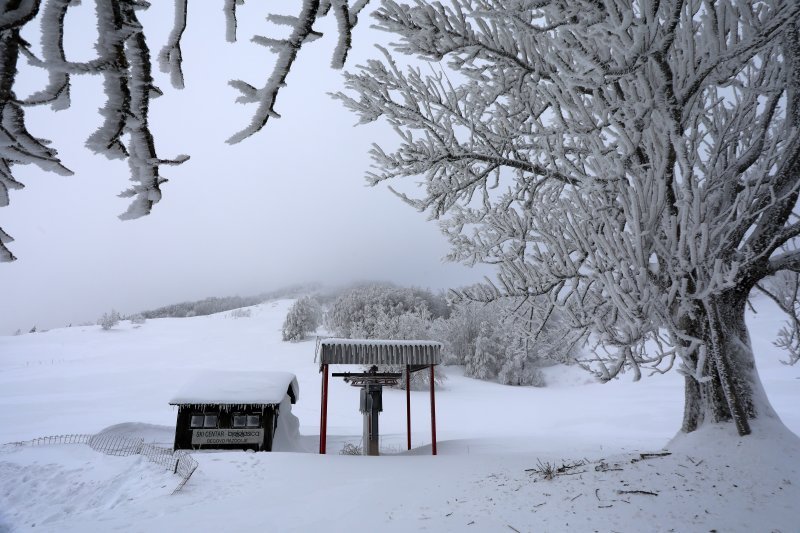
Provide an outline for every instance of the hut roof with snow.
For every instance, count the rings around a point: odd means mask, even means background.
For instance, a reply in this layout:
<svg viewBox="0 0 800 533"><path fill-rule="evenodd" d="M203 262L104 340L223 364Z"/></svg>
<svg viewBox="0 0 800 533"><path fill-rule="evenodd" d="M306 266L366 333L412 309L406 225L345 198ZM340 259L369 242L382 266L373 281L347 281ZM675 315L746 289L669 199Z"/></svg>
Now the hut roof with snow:
<svg viewBox="0 0 800 533"><path fill-rule="evenodd" d="M170 405L193 405L214 404L223 406L228 405L279 405L288 394L293 405L299 398L299 387L296 377L293 373L272 371L213 371L209 370L200 372L187 382L170 401Z"/></svg>

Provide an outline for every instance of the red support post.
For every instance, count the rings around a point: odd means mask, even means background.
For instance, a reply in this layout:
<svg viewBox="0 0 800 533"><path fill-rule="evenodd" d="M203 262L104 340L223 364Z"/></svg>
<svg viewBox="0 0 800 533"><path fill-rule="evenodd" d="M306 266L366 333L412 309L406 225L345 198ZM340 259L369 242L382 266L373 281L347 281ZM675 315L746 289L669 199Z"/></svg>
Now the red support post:
<svg viewBox="0 0 800 533"><path fill-rule="evenodd" d="M411 431L410 398L410 390L411 380L410 369L410 365L406 365L406 396L407 418L407 449L411 451Z"/></svg>
<svg viewBox="0 0 800 533"><path fill-rule="evenodd" d="M434 374L434 365L430 365L430 387L431 409L432 440L432 455L437 455L436 423L435 414L435 409Z"/></svg>
<svg viewBox="0 0 800 533"><path fill-rule="evenodd" d="M321 454L326 454L327 419L328 382L328 364L322 364L322 375L321 408L320 437L319 452Z"/></svg>

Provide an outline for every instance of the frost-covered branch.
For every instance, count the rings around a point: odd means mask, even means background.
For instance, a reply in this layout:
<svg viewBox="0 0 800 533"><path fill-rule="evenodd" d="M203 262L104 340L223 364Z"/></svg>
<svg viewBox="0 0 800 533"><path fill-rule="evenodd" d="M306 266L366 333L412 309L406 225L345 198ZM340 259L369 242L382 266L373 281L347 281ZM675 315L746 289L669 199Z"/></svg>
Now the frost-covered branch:
<svg viewBox="0 0 800 533"><path fill-rule="evenodd" d="M271 16L270 20L277 23L290 25L293 29L291 35L286 39L276 39L260 36L254 36L251 41L268 47L277 54L276 65L263 88L252 91L242 91L244 95L236 101L243 103L258 102L258 107L249 126L229 138L226 142L233 144L241 141L259 131L264 127L269 118L280 118L274 107L278 92L285 85L285 81L301 47L307 41L313 41L322 35L313 30L313 25L316 20L320 0L303 0L302 8L298 18ZM243 81L231 82L232 86L241 90Z"/></svg>
<svg viewBox="0 0 800 533"><path fill-rule="evenodd" d="M51 65L67 64L63 43L64 19L72 0L55 0L45 3L42 15L42 27L48 30L43 32L41 37L43 56L43 63ZM49 81L46 88L30 96L20 103L24 105L39 105L50 103L54 110L60 110L68 108L70 104L70 82L69 73L55 68L48 71Z"/></svg>
<svg viewBox="0 0 800 533"><path fill-rule="evenodd" d="M76 3L71 0L7 0L0 9L0 207L8 205L10 190L23 188L11 173L14 164L35 164L46 170L69 174L69 170L62 166L49 142L32 136L26 129L23 106L51 105L54 110L66 109L70 104L71 75L96 74L102 76L106 101L100 111L102 123L86 142L86 146L96 153L127 160L133 185L119 196L132 198L131 204L121 218L128 219L146 215L161 197L161 185L167 180L159 174L159 166L180 164L189 158L185 154L165 160L158 156L149 122L150 100L162 94L152 79L150 51L143 28L136 15L137 10L151 8L151 3L140 0L96 0L98 38L95 47L97 57L81 62L69 61L63 44L67 10ZM271 14L269 21L292 27L291 35L285 40L256 35L252 41L268 46L276 52L276 63L263 87L259 88L239 80L230 83L243 94L236 102L258 104L250 126L231 137L228 142L238 142L260 130L270 117L277 117L275 102L301 47L322 35L312 29L317 20L332 11L337 18L339 37L333 51L333 67L343 67L352 39L352 31L369 0L357 0L351 5L344 0L331 1L303 0L301 12L297 18ZM174 0L174 25L158 57L161 70L170 74L172 85L179 89L184 87L182 36L187 28L188 0ZM13 92L19 58L25 58L30 66L46 70L49 78L46 87L24 98ZM236 42L236 10L245 0L225 0L223 6L226 22L226 37L229 42ZM20 29L38 17L40 24L41 56L20 37ZM15 259L5 245L14 239L3 231L0 237L0 262Z"/></svg>
<svg viewBox="0 0 800 533"><path fill-rule="evenodd" d="M178 89L183 89L185 84L182 68L182 62L181 39L186 28L187 20L187 16L188 0L175 0L175 16L174 25L167 42L159 54L159 60L160 70L170 74L171 84ZM226 13L235 13L235 4L235 0L231 0L232 5L226 9ZM234 29L235 27L235 14L234 15ZM235 41L235 28L234 35L233 41Z"/></svg>
<svg viewBox="0 0 800 533"><path fill-rule="evenodd" d="M223 9L225 14L226 22L226 42L233 43L237 41L237 26L238 24L236 10L238 6L243 4L245 0L226 0Z"/></svg>
<svg viewBox="0 0 800 533"><path fill-rule="evenodd" d="M0 13L0 33L9 30L18 29L36 16L40 5L40 0L8 0Z"/></svg>
<svg viewBox="0 0 800 533"><path fill-rule="evenodd" d="M134 12L138 5L132 2L117 2L113 0L103 0L97 4L99 34L96 48L101 56L114 57L113 65L102 70L107 101L101 112L105 120L98 130L89 137L86 144L90 149L111 158L127 158L134 186L122 192L119 196L133 199L127 211L119 217L124 220L136 218L149 214L152 206L161 199L160 186L167 180L159 175L159 166L163 164L179 164L187 160L188 156L182 155L174 160L163 160L158 158L149 124L149 103L151 98L160 94L160 90L153 83L149 50L144 36L143 29ZM127 147L122 139L127 133L128 137Z"/></svg>
<svg viewBox="0 0 800 533"><path fill-rule="evenodd" d="M792 250L779 255L772 258L769 263L769 270L773 273L783 270L789 270L795 272L800 272L800 251L796 250Z"/></svg>
<svg viewBox="0 0 800 533"><path fill-rule="evenodd" d="M785 364L793 365L800 361L800 273L783 271L755 286L772 300L788 317L786 324L782 327L774 344L788 353L789 358Z"/></svg>
<svg viewBox="0 0 800 533"><path fill-rule="evenodd" d="M319 38L323 35L312 28L318 18L332 10L337 20L338 34L338 42L333 52L332 67L338 69L343 68L352 40L351 33L358 21L358 14L369 1L360 0L351 8L346 0L334 0L322 3L318 0L302 0L302 6L298 16L270 15L267 19L274 24L292 27L291 35L284 39L277 39L258 35L251 38L252 42L268 47L276 54L275 66L263 87L258 88L241 80L234 80L229 83L243 94L236 101L242 103L258 103L257 108L249 126L230 137L227 142L231 144L237 143L261 130L271 118L280 118L275 106L278 93L286 84L286 80L301 48L306 44Z"/></svg>
<svg viewBox="0 0 800 533"><path fill-rule="evenodd" d="M16 180L11 172L14 164L34 164L45 170L67 175L72 173L57 159L55 151L47 146L48 141L36 138L29 133L25 124L25 114L14 91L14 84L17 73L17 63L21 49L25 44L20 35L20 28L35 17L39 8L39 1L22 0L9 2L0 14L0 208L9 204L9 191L23 189L23 184ZM12 261L16 259L6 245L14 240L10 235L0 228L0 262Z"/></svg>

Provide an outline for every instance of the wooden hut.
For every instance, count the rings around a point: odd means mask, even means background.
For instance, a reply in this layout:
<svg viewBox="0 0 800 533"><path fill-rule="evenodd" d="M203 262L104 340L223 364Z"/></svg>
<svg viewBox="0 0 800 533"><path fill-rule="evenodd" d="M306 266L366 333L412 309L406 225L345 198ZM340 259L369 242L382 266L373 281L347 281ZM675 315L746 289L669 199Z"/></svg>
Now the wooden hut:
<svg viewBox="0 0 800 533"><path fill-rule="evenodd" d="M299 388L295 374L285 372L205 371L198 374L184 385L169 403L178 407L174 449L252 449L258 451L271 451L279 416L291 414L291 407L299 398Z"/></svg>

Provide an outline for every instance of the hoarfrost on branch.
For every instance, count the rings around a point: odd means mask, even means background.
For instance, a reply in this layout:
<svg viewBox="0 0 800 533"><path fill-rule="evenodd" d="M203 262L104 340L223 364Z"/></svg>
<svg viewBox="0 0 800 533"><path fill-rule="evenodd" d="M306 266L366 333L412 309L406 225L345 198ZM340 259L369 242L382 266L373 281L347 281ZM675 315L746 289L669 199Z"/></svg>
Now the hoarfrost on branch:
<svg viewBox="0 0 800 533"><path fill-rule="evenodd" d="M146 0L96 0L97 29L96 58L85 62L67 61L63 41L65 17L69 8L78 3L71 0L7 0L0 8L0 208L9 205L9 191L24 188L14 177L11 168L16 164L34 164L43 169L65 175L73 173L61 163L49 141L33 136L26 127L24 108L49 104L53 110L62 110L70 106L70 76L82 74L99 74L103 76L106 101L100 112L103 122L85 143L88 148L107 157L127 159L133 184L119 196L131 199L130 207L119 218L132 219L147 215L162 196L161 186L168 180L160 175L160 166L181 164L190 157L184 154L167 160L158 156L149 122L149 100L162 94L151 76L151 52L136 11L151 8ZM270 47L277 55L275 66L261 88L237 79L231 85L242 93L236 102L257 104L251 124L228 139L229 144L239 142L261 130L271 117L280 117L275 108L276 99L302 46L322 36L313 27L317 20L332 11L336 18L339 36L333 51L332 68L342 68L351 45L351 34L368 0L301 0L298 17L270 15L269 22L292 26L291 35L286 40L254 35L252 41ZM184 88L181 40L187 24L188 0L174 0L174 27L158 56L160 70L170 75L171 84L178 89ZM49 73L48 85L42 90L23 98L14 91L17 67L21 58ZM245 0L223 0L227 40L234 43L237 38L237 11ZM38 19L40 24L41 58L20 35L22 28ZM14 239L0 227L0 262L16 260L7 246Z"/></svg>

